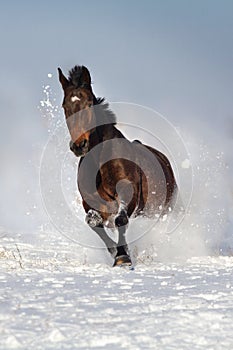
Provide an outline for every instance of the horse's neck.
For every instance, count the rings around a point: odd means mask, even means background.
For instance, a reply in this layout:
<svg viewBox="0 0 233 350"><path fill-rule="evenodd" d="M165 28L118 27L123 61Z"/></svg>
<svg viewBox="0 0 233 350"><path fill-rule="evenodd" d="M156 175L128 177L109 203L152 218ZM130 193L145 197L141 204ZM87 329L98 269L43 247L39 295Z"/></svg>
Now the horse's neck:
<svg viewBox="0 0 233 350"><path fill-rule="evenodd" d="M99 126L98 126L93 134L92 133L91 140L91 148L96 147L94 146L100 145L105 141L117 138L124 138L123 134L118 130L116 126L112 124L107 124Z"/></svg>
<svg viewBox="0 0 233 350"><path fill-rule="evenodd" d="M113 112L109 109L109 105L103 100L105 99L97 99L94 94L94 110L96 121L96 133L98 137L98 143L115 138L124 138L123 134L119 131L115 125L116 125L116 118Z"/></svg>
<svg viewBox="0 0 233 350"><path fill-rule="evenodd" d="M90 153L87 153L91 156L92 162L98 165L101 158L103 149L105 142L106 141L118 138L124 138L123 134L112 124L106 124L100 126L96 128L95 132L92 133L90 139L90 147L89 149ZM81 165L81 160L80 163Z"/></svg>
<svg viewBox="0 0 233 350"><path fill-rule="evenodd" d="M115 125L111 124L107 124L103 126L102 127L102 137L103 141L110 140L116 138L124 138L123 134L118 129Z"/></svg>

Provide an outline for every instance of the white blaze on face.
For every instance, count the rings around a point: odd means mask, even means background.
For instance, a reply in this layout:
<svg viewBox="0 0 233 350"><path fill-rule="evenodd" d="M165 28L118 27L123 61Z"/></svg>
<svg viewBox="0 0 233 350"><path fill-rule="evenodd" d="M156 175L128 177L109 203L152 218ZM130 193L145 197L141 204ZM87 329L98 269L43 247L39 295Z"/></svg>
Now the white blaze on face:
<svg viewBox="0 0 233 350"><path fill-rule="evenodd" d="M79 100L81 99L76 96L72 96L71 99L72 102L79 101L81 101Z"/></svg>

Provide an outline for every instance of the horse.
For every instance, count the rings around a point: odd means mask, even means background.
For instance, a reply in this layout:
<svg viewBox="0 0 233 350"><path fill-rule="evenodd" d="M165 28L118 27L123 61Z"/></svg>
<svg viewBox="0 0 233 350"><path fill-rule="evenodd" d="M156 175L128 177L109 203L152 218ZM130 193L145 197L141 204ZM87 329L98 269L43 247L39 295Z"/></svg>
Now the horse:
<svg viewBox="0 0 233 350"><path fill-rule="evenodd" d="M59 80L64 93L63 106L67 126L71 136L70 148L76 157L80 157L78 168L78 188L82 198L82 204L86 214L86 222L93 231L101 238L113 259L113 266L132 265L132 261L126 238L126 234L130 217L135 217L139 215L160 217L170 210L177 195L177 185L172 167L167 157L159 151L137 140L129 141L118 128L115 114L111 111L104 98L96 97L93 91L90 72L85 66L76 66L69 71L68 79L58 67ZM118 242L114 241L106 232L108 227L118 231Z"/></svg>

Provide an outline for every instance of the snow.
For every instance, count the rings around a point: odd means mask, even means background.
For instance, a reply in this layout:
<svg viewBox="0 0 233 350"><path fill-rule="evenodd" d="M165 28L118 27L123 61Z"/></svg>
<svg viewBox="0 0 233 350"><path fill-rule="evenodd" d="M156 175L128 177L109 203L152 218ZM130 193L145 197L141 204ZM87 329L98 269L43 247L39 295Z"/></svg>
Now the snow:
<svg viewBox="0 0 233 350"><path fill-rule="evenodd" d="M80 253L80 248L72 247L64 237L50 233L46 237L43 232L38 232L38 239L30 244L22 242L22 237L13 238L9 233L4 239L4 245L0 247L0 283L1 287L0 302L0 328L1 332L0 345L2 349L126 349L231 349L233 344L233 284L232 279L233 257L211 256L194 257L180 261L172 261L165 263L155 259L153 261L139 254L134 271L118 268L112 268L109 264L88 262Z"/></svg>
<svg viewBox="0 0 233 350"><path fill-rule="evenodd" d="M190 167L190 160L189 159L185 159L182 163L182 165L181 163L182 168L187 169Z"/></svg>

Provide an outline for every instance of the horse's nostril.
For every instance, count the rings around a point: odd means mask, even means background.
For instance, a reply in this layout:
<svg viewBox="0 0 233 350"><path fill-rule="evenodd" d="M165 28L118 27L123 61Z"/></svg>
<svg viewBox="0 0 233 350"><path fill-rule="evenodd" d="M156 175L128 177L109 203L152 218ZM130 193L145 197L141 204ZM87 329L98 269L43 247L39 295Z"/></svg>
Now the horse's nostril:
<svg viewBox="0 0 233 350"><path fill-rule="evenodd" d="M79 145L80 148L84 148L87 144L87 140L85 139L81 141Z"/></svg>

